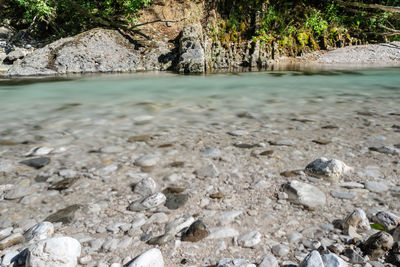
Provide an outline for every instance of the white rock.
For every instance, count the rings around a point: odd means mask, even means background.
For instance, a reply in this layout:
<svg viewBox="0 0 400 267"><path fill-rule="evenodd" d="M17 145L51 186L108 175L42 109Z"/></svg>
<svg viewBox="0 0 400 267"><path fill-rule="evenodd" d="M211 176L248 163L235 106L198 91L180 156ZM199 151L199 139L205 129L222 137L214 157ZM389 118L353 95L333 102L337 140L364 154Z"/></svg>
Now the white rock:
<svg viewBox="0 0 400 267"><path fill-rule="evenodd" d="M157 185L155 181L150 177L146 177L148 178L143 178L140 182L135 185L134 192L143 196L146 196L152 194L156 192Z"/></svg>
<svg viewBox="0 0 400 267"><path fill-rule="evenodd" d="M261 242L261 233L257 231L251 231L238 237L238 243L240 246L250 248L255 246Z"/></svg>
<svg viewBox="0 0 400 267"><path fill-rule="evenodd" d="M20 253L17 251L11 251L7 252L2 258L0 267L1 266L2 267L6 267L10 265L12 260Z"/></svg>
<svg viewBox="0 0 400 267"><path fill-rule="evenodd" d="M53 151L54 149L55 148L47 147L33 147L29 152L24 155L25 156L27 157L32 156L42 156L47 155Z"/></svg>
<svg viewBox="0 0 400 267"><path fill-rule="evenodd" d="M258 266L259 267L279 267L279 265L278 261L275 256L274 256L270 254L265 256L264 257L262 261Z"/></svg>
<svg viewBox="0 0 400 267"><path fill-rule="evenodd" d="M13 227L7 227L9 228L5 228L1 230L0 231L0 240L2 240L7 237L10 236L13 230Z"/></svg>
<svg viewBox="0 0 400 267"><path fill-rule="evenodd" d="M336 255L331 253L329 254L325 254L321 255L321 257L325 267L347 267L348 265L345 261Z"/></svg>
<svg viewBox="0 0 400 267"><path fill-rule="evenodd" d="M209 161L207 163L202 166L204 167L202 167L196 171L196 174L198 178L214 178L218 177L219 173L218 169L216 167L213 162Z"/></svg>
<svg viewBox="0 0 400 267"><path fill-rule="evenodd" d="M145 252L132 261L128 266L129 267L164 267L164 262L162 254L160 250L156 248L153 248Z"/></svg>
<svg viewBox="0 0 400 267"><path fill-rule="evenodd" d="M154 119L154 117L150 115L140 115L142 116L138 116L134 118L134 120L135 124L140 125L146 124L150 122Z"/></svg>
<svg viewBox="0 0 400 267"><path fill-rule="evenodd" d="M290 251L289 247L286 246L281 244L277 244L272 247L272 253L276 256L281 257L286 256L289 252Z"/></svg>
<svg viewBox="0 0 400 267"><path fill-rule="evenodd" d="M217 228L212 228L210 229L210 233L207 239L219 239L237 237L239 234L239 232L233 228L229 227L215 227Z"/></svg>
<svg viewBox="0 0 400 267"><path fill-rule="evenodd" d="M25 241L27 242L32 241L36 241L48 238L50 238L54 232L54 227L52 223L48 222L42 222L37 224L24 233Z"/></svg>
<svg viewBox="0 0 400 267"><path fill-rule="evenodd" d="M315 186L299 181L294 180L289 183L285 184L284 189L288 195L288 199L296 204L300 204L306 207L311 208L316 208L325 205L326 201L326 195Z"/></svg>
<svg viewBox="0 0 400 267"><path fill-rule="evenodd" d="M229 211L224 213L219 216L219 220L222 225L225 225L230 223L235 220L236 217L240 216L243 212L244 211Z"/></svg>
<svg viewBox="0 0 400 267"><path fill-rule="evenodd" d="M349 189L355 189L355 188L359 189L363 189L364 187L364 185L360 183L354 182L343 182L339 184L339 186Z"/></svg>
<svg viewBox="0 0 400 267"><path fill-rule="evenodd" d="M301 234L297 232L293 232L287 235L288 242L291 244L294 244L298 242L303 238L302 234Z"/></svg>
<svg viewBox="0 0 400 267"><path fill-rule="evenodd" d="M145 198L134 202L130 204L129 209L129 210L134 211L141 211L151 209L159 206L166 202L166 196L163 194L159 192Z"/></svg>
<svg viewBox="0 0 400 267"><path fill-rule="evenodd" d="M155 166L158 162L159 161L159 157L156 155L152 154L148 154L138 158L135 162L136 165L140 167L151 167Z"/></svg>
<svg viewBox="0 0 400 267"><path fill-rule="evenodd" d="M233 136L242 136L247 135L250 133L244 130L233 130L235 131L230 131L229 134Z"/></svg>
<svg viewBox="0 0 400 267"><path fill-rule="evenodd" d="M28 252L26 262L26 267L43 267L50 266L69 267L73 267L77 266L77 260L80 255L81 251L81 246L79 242L75 239L68 237L61 236L48 239L41 240L28 247Z"/></svg>
<svg viewBox="0 0 400 267"><path fill-rule="evenodd" d="M379 193L384 192L389 190L389 187L385 184L380 182L372 181L368 181L364 183L366 188L367 189L372 192Z"/></svg>
<svg viewBox="0 0 400 267"><path fill-rule="evenodd" d="M306 166L305 171L308 175L315 177L326 179L330 181L336 182L344 175L352 171L354 169L348 166L343 162L339 160L335 159L328 160L328 159L321 157L310 163Z"/></svg>
<svg viewBox="0 0 400 267"><path fill-rule="evenodd" d="M315 251L310 252L304 259L299 266L300 267L325 267L320 254L318 253L320 252L313 250Z"/></svg>

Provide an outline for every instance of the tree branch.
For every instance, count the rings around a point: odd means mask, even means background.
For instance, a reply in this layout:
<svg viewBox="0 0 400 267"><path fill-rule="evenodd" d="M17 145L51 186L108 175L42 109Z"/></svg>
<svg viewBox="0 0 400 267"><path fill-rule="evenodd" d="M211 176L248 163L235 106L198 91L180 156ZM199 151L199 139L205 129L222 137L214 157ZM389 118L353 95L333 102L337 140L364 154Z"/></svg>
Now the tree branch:
<svg viewBox="0 0 400 267"><path fill-rule="evenodd" d="M400 7L390 6L381 5L377 4L368 4L356 2L346 2L339 0L333 0L342 6L363 8L370 9L376 9L389 12L396 13L400 13Z"/></svg>

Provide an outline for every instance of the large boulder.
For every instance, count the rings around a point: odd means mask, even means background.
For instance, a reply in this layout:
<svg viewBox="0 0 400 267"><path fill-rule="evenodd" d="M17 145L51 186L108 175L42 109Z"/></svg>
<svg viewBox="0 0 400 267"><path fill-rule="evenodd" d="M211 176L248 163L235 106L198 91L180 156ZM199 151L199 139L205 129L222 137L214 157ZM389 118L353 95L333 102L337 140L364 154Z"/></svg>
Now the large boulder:
<svg viewBox="0 0 400 267"><path fill-rule="evenodd" d="M136 41L130 41L117 31L113 30L99 29L94 29L75 36L61 39L33 52L21 60L17 60L14 65L4 74L10 76L35 75L48 75L72 73L116 72L125 72L141 70L164 70L171 67L174 56L171 52L166 43L155 41Z"/></svg>
<svg viewBox="0 0 400 267"><path fill-rule="evenodd" d="M205 73L205 54L203 44L203 38L202 27L198 24L199 25L188 26L184 27L181 33L179 44L179 52L180 56L177 67L177 71L181 73Z"/></svg>

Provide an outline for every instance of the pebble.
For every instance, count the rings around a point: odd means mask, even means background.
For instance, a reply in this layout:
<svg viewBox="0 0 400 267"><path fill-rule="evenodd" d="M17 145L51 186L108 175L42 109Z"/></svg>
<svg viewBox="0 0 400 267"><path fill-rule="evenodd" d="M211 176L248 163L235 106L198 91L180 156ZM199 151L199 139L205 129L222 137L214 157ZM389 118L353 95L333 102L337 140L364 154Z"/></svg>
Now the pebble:
<svg viewBox="0 0 400 267"><path fill-rule="evenodd" d="M47 155L53 151L54 149L55 148L47 147L33 147L29 152L24 155L25 156L27 157L32 156L43 156Z"/></svg>
<svg viewBox="0 0 400 267"><path fill-rule="evenodd" d="M158 192L142 199L135 201L129 205L129 210L132 211L142 211L155 208L165 203L166 199L166 196L160 192Z"/></svg>
<svg viewBox="0 0 400 267"><path fill-rule="evenodd" d="M395 229L400 221L400 217L397 216L389 212L382 211L378 211L373 218L373 221L381 225L385 228L385 231L389 232Z"/></svg>
<svg viewBox="0 0 400 267"><path fill-rule="evenodd" d="M13 227L6 227L8 228L1 229L0 232L0 240L2 240L7 237L11 235L13 230Z"/></svg>
<svg viewBox="0 0 400 267"><path fill-rule="evenodd" d="M319 178L326 179L333 182L338 182L341 177L346 174L352 171L353 169L340 160L334 159L329 160L325 158L321 157L308 164L305 169L306 174L315 177Z"/></svg>
<svg viewBox="0 0 400 267"><path fill-rule="evenodd" d="M276 245L275 244L272 248L272 252L275 256L279 257L283 257L287 255L290 251L290 248L284 245L280 244Z"/></svg>
<svg viewBox="0 0 400 267"><path fill-rule="evenodd" d="M158 163L159 159L159 158L157 155L153 154L148 154L138 158L135 162L135 166L136 165L142 168L143 171L148 171L154 168L157 163Z"/></svg>
<svg viewBox="0 0 400 267"><path fill-rule="evenodd" d="M364 187L364 185L360 183L354 182L343 182L339 184L339 186L349 189L363 189Z"/></svg>
<svg viewBox="0 0 400 267"><path fill-rule="evenodd" d="M199 220L198 220L193 223L192 223L188 229L182 236L182 241L191 242L197 242L205 238L209 235L209 232L206 226L203 221Z"/></svg>
<svg viewBox="0 0 400 267"><path fill-rule="evenodd" d="M18 251L10 251L6 253L5 253L1 260L0 259L1 264L0 266L2 267L6 267L11 265L12 262L15 262L16 258L19 253Z"/></svg>
<svg viewBox="0 0 400 267"><path fill-rule="evenodd" d="M32 187L20 186L15 186L14 188L6 192L4 196L4 199L9 200L13 200L22 198L33 193L33 191L34 191Z"/></svg>
<svg viewBox="0 0 400 267"><path fill-rule="evenodd" d="M251 248L255 246L261 242L261 233L257 231L251 231L249 232L239 236L238 239L238 244L243 247L250 248Z"/></svg>
<svg viewBox="0 0 400 267"><path fill-rule="evenodd" d="M230 238L239 236L239 232L233 228L231 227L215 227L217 228L212 228L210 229L210 233L207 239L219 239Z"/></svg>
<svg viewBox="0 0 400 267"><path fill-rule="evenodd" d="M390 155L391 155L395 156L400 155L400 149L395 148L397 147L387 146L381 146L379 147L370 147L369 150L374 151L385 154Z"/></svg>
<svg viewBox="0 0 400 267"><path fill-rule="evenodd" d="M337 190L332 190L330 193L333 197L341 199L354 199L356 197L356 193L351 191Z"/></svg>
<svg viewBox="0 0 400 267"><path fill-rule="evenodd" d="M15 233L5 238L0 241L0 250L2 250L4 249L20 243L24 242L24 236L20 233Z"/></svg>
<svg viewBox="0 0 400 267"><path fill-rule="evenodd" d="M128 267L164 267L164 262L162 254L160 250L156 248L151 248L153 249L148 250L136 258L131 262L125 265Z"/></svg>
<svg viewBox="0 0 400 267"><path fill-rule="evenodd" d="M303 237L302 234L301 234L297 232L293 232L287 235L287 239L290 244L295 244L299 242Z"/></svg>
<svg viewBox="0 0 400 267"><path fill-rule="evenodd" d="M216 148L206 148L203 153L202 153L204 157L216 159L220 157L221 157L221 153L220 149Z"/></svg>
<svg viewBox="0 0 400 267"><path fill-rule="evenodd" d="M218 219L220 223L220 224L224 225L228 224L232 222L237 218L235 217L241 216L239 215L243 214L243 211L237 211L233 210L235 211L229 211L224 213L220 215Z"/></svg>
<svg viewBox="0 0 400 267"><path fill-rule="evenodd" d="M47 266L51 266L68 267L77 266L77 261L81 253L81 245L77 240L70 237L59 236L53 238L41 240L28 247L28 256L26 262L26 267Z"/></svg>
<svg viewBox="0 0 400 267"><path fill-rule="evenodd" d="M176 210L185 205L189 198L189 195L187 194L168 193L167 193L164 195L166 196L166 200L165 205L168 209L172 210Z"/></svg>
<svg viewBox="0 0 400 267"><path fill-rule="evenodd" d="M324 263L324 267L347 267L348 265L345 261L336 255L331 253L327 254L323 254L321 255L323 263Z"/></svg>
<svg viewBox="0 0 400 267"><path fill-rule="evenodd" d="M392 235L386 232L380 231L369 237L363 244L363 252L367 255L369 255L371 260L374 260L379 258L385 254L387 252L393 248L394 242Z"/></svg>
<svg viewBox="0 0 400 267"><path fill-rule="evenodd" d="M32 241L36 241L48 238L50 238L54 232L54 227L52 223L44 221L37 224L24 233L25 241L27 242Z"/></svg>
<svg viewBox="0 0 400 267"><path fill-rule="evenodd" d="M374 181L369 181L365 182L365 188L372 192L378 193L385 192L389 190L389 188L385 183Z"/></svg>
<svg viewBox="0 0 400 267"><path fill-rule="evenodd" d="M208 178L214 178L218 177L219 173L219 172L215 165L210 161L209 161L202 167L196 171L196 173L197 177L201 179Z"/></svg>
<svg viewBox="0 0 400 267"><path fill-rule="evenodd" d="M64 224L68 224L74 221L75 215L75 213L81 206L77 204L74 204L58 211L48 216L44 221L47 221L52 223L61 222Z"/></svg>
<svg viewBox="0 0 400 267"><path fill-rule="evenodd" d="M134 192L143 196L147 196L155 193L157 188L157 185L155 181L150 177L145 177L147 178L143 178L140 182L136 184L134 188Z"/></svg>
<svg viewBox="0 0 400 267"><path fill-rule="evenodd" d="M323 262L320 254L318 251L314 250L308 254L300 264L299 267L324 267L324 263Z"/></svg>
<svg viewBox="0 0 400 267"><path fill-rule="evenodd" d="M271 141L267 142L271 145L276 146L294 146L295 144L295 142L291 140L287 139L282 139L280 140L275 141Z"/></svg>
<svg viewBox="0 0 400 267"><path fill-rule="evenodd" d="M233 130L235 131L231 131L227 133L233 136L237 136L235 137L247 135L250 133L248 131L242 130Z"/></svg>
<svg viewBox="0 0 400 267"><path fill-rule="evenodd" d="M302 182L294 180L284 185L284 190L288 195L288 199L294 203L299 204L311 209L317 208L326 204L326 197L324 193L316 187L312 185Z"/></svg>
<svg viewBox="0 0 400 267"><path fill-rule="evenodd" d="M134 123L137 125L143 125L151 122L154 118L153 116L149 115L140 115L142 116L138 116L134 118Z"/></svg>
<svg viewBox="0 0 400 267"><path fill-rule="evenodd" d="M262 262L257 266L260 267L279 267L279 265L278 261L275 256L271 255L273 254L269 254L264 256Z"/></svg>
<svg viewBox="0 0 400 267"><path fill-rule="evenodd" d="M20 163L36 169L40 169L49 164L50 162L50 158L48 157L41 157L37 158L34 158L21 161Z"/></svg>

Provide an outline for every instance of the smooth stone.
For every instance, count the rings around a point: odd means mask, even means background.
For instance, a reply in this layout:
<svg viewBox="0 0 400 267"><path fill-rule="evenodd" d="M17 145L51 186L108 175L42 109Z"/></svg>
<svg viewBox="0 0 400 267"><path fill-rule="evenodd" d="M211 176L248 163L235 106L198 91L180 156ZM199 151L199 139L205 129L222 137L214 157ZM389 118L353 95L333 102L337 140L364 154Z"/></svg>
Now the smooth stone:
<svg viewBox="0 0 400 267"><path fill-rule="evenodd" d="M14 233L0 241L0 250L2 250L4 249L20 243L24 242L24 236L20 233Z"/></svg>
<svg viewBox="0 0 400 267"><path fill-rule="evenodd" d="M370 147L369 150L374 151L385 154L390 155L391 155L395 156L400 155L400 149L395 148L397 147L387 146L381 146L379 147Z"/></svg>
<svg viewBox="0 0 400 267"><path fill-rule="evenodd" d="M187 231L183 234L181 239L182 241L191 242L197 242L205 238L209 235L209 232L206 226L203 221L199 220L198 220L193 223L190 226Z"/></svg>
<svg viewBox="0 0 400 267"><path fill-rule="evenodd" d="M274 141L269 141L269 144L275 146L294 146L295 144L295 142L291 140L285 139L280 139L282 140Z"/></svg>
<svg viewBox="0 0 400 267"><path fill-rule="evenodd" d="M30 156L43 156L47 155L53 151L54 149L55 148L47 147L34 147L27 153L23 156L29 157Z"/></svg>
<svg viewBox="0 0 400 267"><path fill-rule="evenodd" d="M363 189L364 187L364 185L360 183L354 182L343 182L339 184L339 186L349 189Z"/></svg>
<svg viewBox="0 0 400 267"><path fill-rule="evenodd" d="M212 228L210 229L210 233L207 239L219 239L230 238L239 236L239 232L233 228L229 227L215 227L217 228Z"/></svg>
<svg viewBox="0 0 400 267"><path fill-rule="evenodd" d="M181 194L167 193L166 195L165 193L166 199L165 205L168 209L173 210L179 209L179 208L184 206L188 200L189 199L189 195L187 194Z"/></svg>
<svg viewBox="0 0 400 267"><path fill-rule="evenodd" d="M154 119L154 117L150 115L140 115L142 116L138 116L134 118L134 123L137 125L141 125L149 123Z"/></svg>
<svg viewBox="0 0 400 267"><path fill-rule="evenodd" d="M63 169L58 172L59 176L66 178L70 178L70 179L74 178L78 176L78 173L76 171L69 169Z"/></svg>
<svg viewBox="0 0 400 267"><path fill-rule="evenodd" d="M4 199L9 200L13 200L22 198L33 193L33 191L34 191L32 187L20 186L15 186L14 188L6 192L4 196Z"/></svg>
<svg viewBox="0 0 400 267"><path fill-rule="evenodd" d="M9 227L5 228L1 230L0 231L0 240L2 240L7 237L11 235L13 230L13 227Z"/></svg>
<svg viewBox="0 0 400 267"><path fill-rule="evenodd" d="M242 130L233 130L235 131L231 131L227 133L233 136L239 137L240 136L248 135L249 133L248 131Z"/></svg>
<svg viewBox="0 0 400 267"><path fill-rule="evenodd" d="M24 233L25 241L27 242L32 241L36 241L48 238L50 238L54 232L54 227L52 223L44 221L37 224Z"/></svg>
<svg viewBox="0 0 400 267"><path fill-rule="evenodd" d="M143 196L147 196L155 193L157 188L157 185L155 181L150 177L145 177L147 178L143 178L140 182L136 184L134 188L134 192Z"/></svg>
<svg viewBox="0 0 400 267"><path fill-rule="evenodd" d="M327 254L323 254L321 255L323 263L324 263L324 267L347 267L348 265L345 261L336 255L331 253Z"/></svg>
<svg viewBox="0 0 400 267"><path fill-rule="evenodd" d="M151 167L155 166L158 162L159 161L159 157L156 155L152 154L148 154L138 158L135 162L136 165L140 167Z"/></svg>
<svg viewBox="0 0 400 267"><path fill-rule="evenodd" d="M262 261L258 266L259 267L279 267L279 265L278 261L274 255L268 254L269 255L265 255Z"/></svg>
<svg viewBox="0 0 400 267"><path fill-rule="evenodd" d="M351 191L337 190L332 190L330 193L333 197L341 199L354 199L356 197L356 193Z"/></svg>
<svg viewBox="0 0 400 267"><path fill-rule="evenodd" d="M61 209L54 213L48 216L44 221L47 221L52 223L61 222L64 224L68 224L74 221L75 213L81 206L77 204L75 204L62 209Z"/></svg>
<svg viewBox="0 0 400 267"><path fill-rule="evenodd" d="M319 252L315 250L308 254L300 264L299 267L324 267L324 262L323 264L322 258Z"/></svg>
<svg viewBox="0 0 400 267"><path fill-rule="evenodd" d="M290 244L295 244L299 242L303 237L303 235L297 232L293 232L287 235L287 239Z"/></svg>
<svg viewBox="0 0 400 267"><path fill-rule="evenodd" d="M210 158L218 158L221 156L221 152L220 149L216 148L206 148L204 152L201 154L205 157Z"/></svg>
<svg viewBox="0 0 400 267"><path fill-rule="evenodd" d="M395 229L400 221L400 217L397 216L389 212L382 211L378 211L373 218L373 221L383 226L387 232L389 232Z"/></svg>
<svg viewBox="0 0 400 267"><path fill-rule="evenodd" d="M34 158L21 161L20 163L36 169L39 169L49 164L50 162L50 158L46 157L40 157L38 158Z"/></svg>
<svg viewBox="0 0 400 267"><path fill-rule="evenodd" d="M325 205L326 201L326 195L315 186L299 181L294 180L284 185L284 190L288 195L288 199L292 202L296 204L300 204L308 208L313 209Z"/></svg>
<svg viewBox="0 0 400 267"><path fill-rule="evenodd" d="M334 159L329 160L325 158L321 157L308 164L305 169L306 174L315 177L330 180L328 181L337 182L344 175L352 171L353 169L340 160Z"/></svg>
<svg viewBox="0 0 400 267"><path fill-rule="evenodd" d="M6 267L11 265L11 263L16 262L17 257L19 254L19 252L17 251L8 251L10 252L5 253L1 261L0 259L1 264L0 266L2 267Z"/></svg>
<svg viewBox="0 0 400 267"><path fill-rule="evenodd" d="M373 181L369 181L365 182L365 188L372 192L379 193L381 193L389 190L389 188L385 183Z"/></svg>
<svg viewBox="0 0 400 267"><path fill-rule="evenodd" d="M77 261L81 253L81 246L79 242L75 239L68 237L61 236L48 239L41 240L28 247L28 255L26 261L26 267L56 266L63 267L73 267L77 266Z"/></svg>
<svg viewBox="0 0 400 267"><path fill-rule="evenodd" d="M239 215L243 214L243 211L229 211L220 215L218 219L221 224L224 225L228 224L232 222L237 218L235 217L241 216Z"/></svg>
<svg viewBox="0 0 400 267"><path fill-rule="evenodd" d="M130 267L164 267L164 262L162 254L160 250L156 248L153 248L145 252L133 260L126 266Z"/></svg>
<svg viewBox="0 0 400 267"><path fill-rule="evenodd" d="M283 257L287 255L290 251L290 248L284 245L280 244L276 245L275 244L272 248L272 252L275 256L279 257Z"/></svg>
<svg viewBox="0 0 400 267"><path fill-rule="evenodd" d="M158 192L142 199L138 200L134 202L129 205L129 210L134 211L142 211L154 208L159 206L165 203L166 199L166 196L160 192Z"/></svg>
<svg viewBox="0 0 400 267"><path fill-rule="evenodd" d="M239 236L238 239L238 244L243 247L250 248L255 246L261 242L261 233L257 231L251 231L249 232Z"/></svg>
<svg viewBox="0 0 400 267"><path fill-rule="evenodd" d="M218 169L216 167L213 162L210 161L205 164L200 169L196 170L196 174L198 178L202 179L207 178L214 178L218 177L219 173Z"/></svg>

